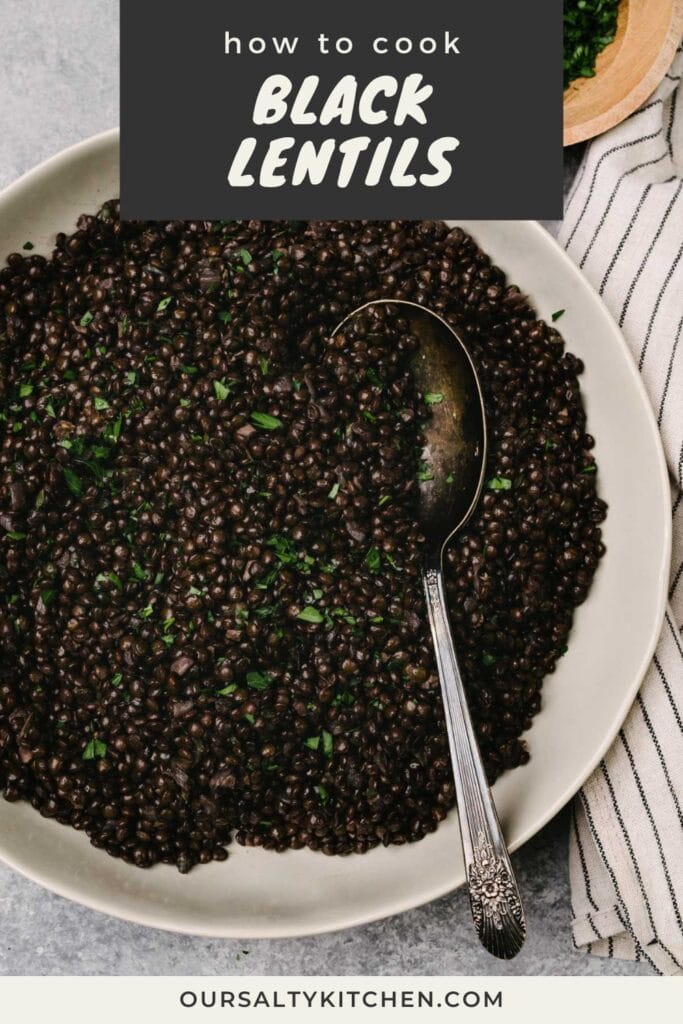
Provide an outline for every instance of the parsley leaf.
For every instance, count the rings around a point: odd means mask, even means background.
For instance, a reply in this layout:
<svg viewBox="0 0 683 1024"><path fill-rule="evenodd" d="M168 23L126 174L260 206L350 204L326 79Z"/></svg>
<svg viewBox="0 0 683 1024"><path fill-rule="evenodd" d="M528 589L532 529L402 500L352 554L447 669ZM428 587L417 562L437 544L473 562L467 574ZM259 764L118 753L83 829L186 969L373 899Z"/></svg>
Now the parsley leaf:
<svg viewBox="0 0 683 1024"><path fill-rule="evenodd" d="M281 420L269 414L256 411L251 413L251 419L254 424L262 429L274 430L284 426Z"/></svg>
<svg viewBox="0 0 683 1024"><path fill-rule="evenodd" d="M83 752L82 757L83 760L91 760L105 757L107 753L107 748L106 744L98 739L92 738L86 746Z"/></svg>
<svg viewBox="0 0 683 1024"><path fill-rule="evenodd" d="M324 621L324 617L319 610L311 606L307 606L297 615L297 619L308 623L319 624Z"/></svg>
<svg viewBox="0 0 683 1024"><path fill-rule="evenodd" d="M64 478L67 485L71 491L76 497L81 497L83 490L83 485L79 476L70 467L64 467L63 472Z"/></svg>
<svg viewBox="0 0 683 1024"><path fill-rule="evenodd" d="M252 671L247 673L246 677L247 685L254 689L261 691L268 689L272 682L272 678L267 673L263 673L259 671Z"/></svg>
<svg viewBox="0 0 683 1024"><path fill-rule="evenodd" d="M105 440L111 443L117 443L120 436L123 420L122 415L119 415L115 421L106 424L102 432L102 435Z"/></svg>
<svg viewBox="0 0 683 1024"><path fill-rule="evenodd" d="M371 548L367 553L365 561L370 571L375 572L379 570L381 566L381 556L380 551L376 548Z"/></svg>
<svg viewBox="0 0 683 1024"><path fill-rule="evenodd" d="M486 485L488 489L496 491L509 490L512 488L512 481L508 478L497 476L487 481Z"/></svg>

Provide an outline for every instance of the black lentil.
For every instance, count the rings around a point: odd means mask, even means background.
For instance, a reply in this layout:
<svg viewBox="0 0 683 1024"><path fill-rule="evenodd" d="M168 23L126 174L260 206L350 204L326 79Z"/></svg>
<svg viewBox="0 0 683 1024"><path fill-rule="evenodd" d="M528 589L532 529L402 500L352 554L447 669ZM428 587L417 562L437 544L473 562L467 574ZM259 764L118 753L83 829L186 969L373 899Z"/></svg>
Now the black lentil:
<svg viewBox="0 0 683 1024"><path fill-rule="evenodd" d="M604 518L578 382L582 365L466 233L437 222L121 223L113 200L96 216L82 216L73 235L59 234L53 255L12 254L0 274L0 780L6 800L27 800L43 815L85 831L94 845L143 868L160 861L187 871L197 863L226 858L229 841L279 850L303 847L337 855L419 839L436 828L455 801L440 699L419 576L421 538L413 513L420 431L430 401L416 393L407 366L414 341L393 317L331 340L331 331L351 309L376 297L405 298L431 307L461 331L480 372L488 409L490 448L486 487L475 515L447 555L451 614L481 745L491 779L529 759L521 734L541 707L541 682L566 649L574 607L585 599L603 550L599 523Z"/></svg>

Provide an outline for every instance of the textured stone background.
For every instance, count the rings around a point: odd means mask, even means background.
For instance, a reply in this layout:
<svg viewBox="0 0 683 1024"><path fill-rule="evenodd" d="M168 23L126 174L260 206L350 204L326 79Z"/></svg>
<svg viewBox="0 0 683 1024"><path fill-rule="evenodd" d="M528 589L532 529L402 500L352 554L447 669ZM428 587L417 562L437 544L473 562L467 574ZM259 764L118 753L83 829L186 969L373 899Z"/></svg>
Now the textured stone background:
<svg viewBox="0 0 683 1024"><path fill-rule="evenodd" d="M167 975L410 974L443 975L500 973L537 975L635 974L644 968L588 957L573 950L569 932L570 912L567 873L565 812L513 857L525 900L530 936L523 953L511 964L496 964L473 940L466 896L463 891L411 912L362 928L310 939L249 942L198 939L151 930L109 918L56 897L0 865L0 975L115 974ZM117 0L0 0L0 187L68 145L118 124L118 63ZM570 182L578 154L570 154L567 178Z"/></svg>

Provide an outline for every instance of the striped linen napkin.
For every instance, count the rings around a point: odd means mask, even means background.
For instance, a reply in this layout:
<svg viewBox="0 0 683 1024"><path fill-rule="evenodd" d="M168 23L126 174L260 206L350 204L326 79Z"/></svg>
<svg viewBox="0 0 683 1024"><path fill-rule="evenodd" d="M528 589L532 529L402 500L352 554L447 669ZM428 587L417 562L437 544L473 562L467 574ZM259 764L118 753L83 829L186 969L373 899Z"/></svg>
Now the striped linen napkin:
<svg viewBox="0 0 683 1024"><path fill-rule="evenodd" d="M588 146L568 202L558 239L603 298L621 328L640 369L658 421L672 481L674 544L670 598L660 642L639 694L613 746L575 800L570 831L569 864L575 945L597 955L647 962L660 974L683 974L683 646L680 629L683 622L683 83L683 47L659 89L636 114Z"/></svg>

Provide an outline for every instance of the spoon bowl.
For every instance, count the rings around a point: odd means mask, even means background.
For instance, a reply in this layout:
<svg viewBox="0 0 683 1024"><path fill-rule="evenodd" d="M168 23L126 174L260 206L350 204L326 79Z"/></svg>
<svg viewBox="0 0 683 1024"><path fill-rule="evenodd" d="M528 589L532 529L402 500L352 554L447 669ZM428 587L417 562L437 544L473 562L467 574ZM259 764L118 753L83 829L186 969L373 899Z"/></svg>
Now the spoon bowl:
<svg viewBox="0 0 683 1024"><path fill-rule="evenodd" d="M456 332L443 318L426 308L406 300L382 300L367 303L350 313L334 331L335 336L358 318L366 319L374 308L384 306L391 310L399 310L406 329L420 340L412 364L412 373L416 385L430 407L431 416L423 432L425 443L422 453L422 468L419 475L418 517L433 555L438 558L443 547L467 522L478 502L484 480L487 447L484 402L479 380L469 353Z"/></svg>

